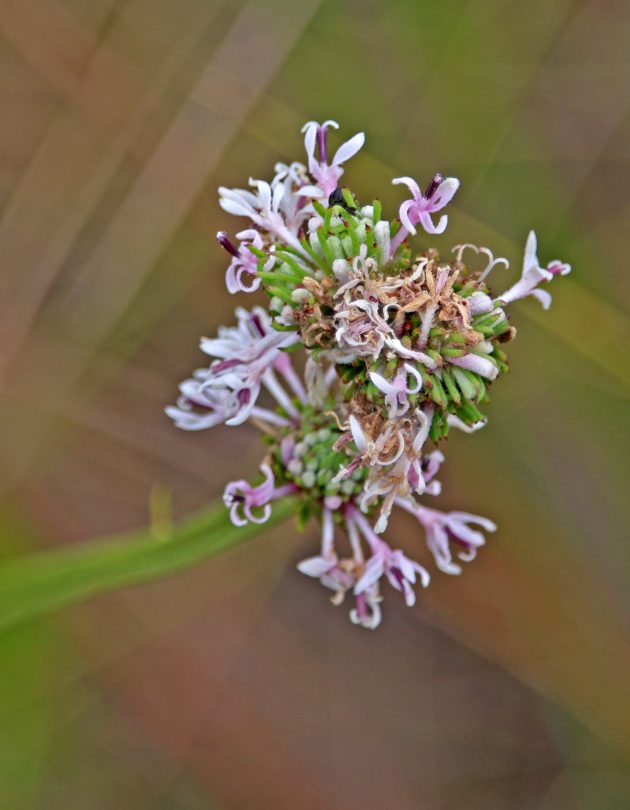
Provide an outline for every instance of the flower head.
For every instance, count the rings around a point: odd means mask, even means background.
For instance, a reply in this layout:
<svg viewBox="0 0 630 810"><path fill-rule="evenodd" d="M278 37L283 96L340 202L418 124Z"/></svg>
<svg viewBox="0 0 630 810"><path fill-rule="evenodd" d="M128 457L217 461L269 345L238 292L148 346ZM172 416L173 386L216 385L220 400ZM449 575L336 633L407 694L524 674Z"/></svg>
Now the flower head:
<svg viewBox="0 0 630 810"><path fill-rule="evenodd" d="M445 231L447 215L434 219L455 195L460 181L436 174L424 193L409 176L393 180L408 187L412 197L401 204L396 221L385 218L379 200L361 206L349 188L338 186L346 164L364 144L363 132L352 137L329 158L328 132L337 122L307 123L304 128L307 163L278 163L272 180L250 180L249 189L218 189L223 210L250 221L234 243L221 231L216 237L231 257L225 280L230 293L256 291L267 296L268 307L236 308L236 325L219 328L217 337L201 339L201 348L212 360L181 384L178 402L165 410L178 427L191 431L249 421L263 432L266 449L260 469L264 479L254 487L243 479L227 484L223 498L235 525L266 522L278 498L293 497L299 527L314 519L321 524L321 549L297 564L299 571L326 586L335 605L350 601L350 621L372 630L381 623L383 596L397 590L410 608L431 577L414 552L392 547L386 538L394 508L411 514L424 530L426 546L439 572L461 574L461 562L472 560L496 525L486 518L462 511L444 512L424 505L425 496L439 497L442 487L437 477L445 457L437 446L453 428L472 434L487 424L483 411L493 387L508 368L505 347L517 334L505 310L510 303L533 294L547 307L551 296L540 286L568 273L571 267L557 260L541 267L533 231L527 241L521 279L499 296L488 286L507 259L494 256L489 248L459 243L448 260L428 245L413 250L408 240L419 224L428 235Z"/></svg>

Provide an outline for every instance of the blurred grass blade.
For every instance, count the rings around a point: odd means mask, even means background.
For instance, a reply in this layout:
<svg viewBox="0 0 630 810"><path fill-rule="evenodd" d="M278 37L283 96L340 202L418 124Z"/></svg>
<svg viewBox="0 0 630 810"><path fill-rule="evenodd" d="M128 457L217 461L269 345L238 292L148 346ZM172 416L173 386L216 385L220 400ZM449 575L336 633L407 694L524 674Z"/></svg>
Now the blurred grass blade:
<svg viewBox="0 0 630 810"><path fill-rule="evenodd" d="M252 524L236 528L230 521L228 511L222 503L215 504L174 529L166 538L157 538L150 529L89 542L80 545L34 553L8 561L0 566L0 632L17 624L105 592L150 581L173 573L253 537L288 517L294 511L294 503L290 498L275 504L271 518L264 525Z"/></svg>

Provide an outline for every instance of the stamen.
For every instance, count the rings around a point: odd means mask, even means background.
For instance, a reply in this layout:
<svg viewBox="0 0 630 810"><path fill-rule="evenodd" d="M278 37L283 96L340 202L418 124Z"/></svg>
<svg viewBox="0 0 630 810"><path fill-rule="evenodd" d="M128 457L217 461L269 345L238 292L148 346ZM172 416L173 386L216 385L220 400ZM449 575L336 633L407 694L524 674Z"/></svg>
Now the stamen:
<svg viewBox="0 0 630 810"><path fill-rule="evenodd" d="M222 230L217 232L216 237L217 242L229 253L234 257L237 258L239 257L239 252L235 245L231 241L228 236L227 232Z"/></svg>

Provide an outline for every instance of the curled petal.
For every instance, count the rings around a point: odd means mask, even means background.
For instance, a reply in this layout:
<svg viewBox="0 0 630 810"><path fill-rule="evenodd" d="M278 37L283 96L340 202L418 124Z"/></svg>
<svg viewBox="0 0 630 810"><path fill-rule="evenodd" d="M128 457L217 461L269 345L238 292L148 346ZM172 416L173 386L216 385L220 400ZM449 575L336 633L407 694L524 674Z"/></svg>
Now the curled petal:
<svg viewBox="0 0 630 810"><path fill-rule="evenodd" d="M535 289L529 294L538 300L542 305L544 310L548 310L552 302L552 296L548 291L539 289Z"/></svg>
<svg viewBox="0 0 630 810"><path fill-rule="evenodd" d="M418 220L426 232L434 235L438 235L444 232L447 226L448 220L447 215L442 215L439 220L437 225L434 224L428 212L424 211L418 214Z"/></svg>
<svg viewBox="0 0 630 810"><path fill-rule="evenodd" d="M413 198L418 198L422 196L418 183L412 178L407 176L395 178L391 181L393 185L403 184L407 186L412 194Z"/></svg>
<svg viewBox="0 0 630 810"><path fill-rule="evenodd" d="M359 452L362 453L366 451L367 447L367 441L359 423L357 419L353 415L349 417L349 422L353 440Z"/></svg>
<svg viewBox="0 0 630 810"><path fill-rule="evenodd" d="M403 227L411 234L415 235L417 231L410 217L410 212L414 206L414 200L409 200L402 203L399 209L399 218Z"/></svg>
<svg viewBox="0 0 630 810"><path fill-rule="evenodd" d="M447 414L447 422L449 426L460 430L465 433L473 433L485 427L487 423L487 419L480 420L470 425L466 424L463 420L453 414Z"/></svg>

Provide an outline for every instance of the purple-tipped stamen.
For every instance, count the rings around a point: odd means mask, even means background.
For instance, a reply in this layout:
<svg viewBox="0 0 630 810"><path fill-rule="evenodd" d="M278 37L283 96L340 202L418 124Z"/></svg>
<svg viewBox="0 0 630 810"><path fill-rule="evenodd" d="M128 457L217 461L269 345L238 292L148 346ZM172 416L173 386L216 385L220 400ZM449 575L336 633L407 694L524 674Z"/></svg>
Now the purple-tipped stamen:
<svg viewBox="0 0 630 810"><path fill-rule="evenodd" d="M239 257L239 252L236 246L230 240L226 231L218 231L216 235L216 239L219 244L229 253L234 257Z"/></svg>
<svg viewBox="0 0 630 810"><path fill-rule="evenodd" d="M317 143L320 163L328 164L327 139L327 128L325 125L318 128L317 135Z"/></svg>
<svg viewBox="0 0 630 810"><path fill-rule="evenodd" d="M424 195L427 200L432 198L441 184L444 180L444 177L438 172L433 178L427 188L425 195Z"/></svg>

